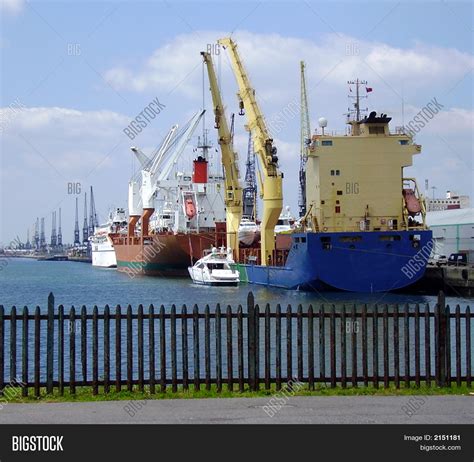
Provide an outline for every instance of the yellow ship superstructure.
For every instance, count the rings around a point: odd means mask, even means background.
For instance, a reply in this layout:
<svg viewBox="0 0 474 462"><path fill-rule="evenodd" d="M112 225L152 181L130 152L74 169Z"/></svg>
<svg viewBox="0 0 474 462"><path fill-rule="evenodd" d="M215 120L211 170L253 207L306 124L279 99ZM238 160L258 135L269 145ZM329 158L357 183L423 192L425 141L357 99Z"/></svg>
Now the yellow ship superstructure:
<svg viewBox="0 0 474 462"><path fill-rule="evenodd" d="M349 121L349 132L344 135L334 135L326 134L325 120L321 118L322 133L313 136L307 159L306 170L307 225L315 232L339 232L384 231L408 229L425 228L425 212L424 199L419 195L415 180L403 177L403 169L412 165L414 156L421 152L421 146L414 143L410 137L403 133L390 133L389 128L390 117L372 112L369 116L359 121ZM418 203L419 212L415 211Z"/></svg>

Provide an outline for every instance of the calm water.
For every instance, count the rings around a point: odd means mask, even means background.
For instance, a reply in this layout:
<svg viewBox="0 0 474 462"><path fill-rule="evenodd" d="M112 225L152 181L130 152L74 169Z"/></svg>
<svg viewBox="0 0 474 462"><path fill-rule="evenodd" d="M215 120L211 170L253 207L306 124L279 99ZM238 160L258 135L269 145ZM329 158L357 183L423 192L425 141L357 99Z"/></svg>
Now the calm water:
<svg viewBox="0 0 474 462"><path fill-rule="evenodd" d="M189 279L164 279L144 277L132 278L113 269L97 269L88 264L72 262L40 262L29 259L10 259L7 266L0 272L0 303L8 314L13 305L20 309L27 304L30 309L38 305L45 310L49 292L54 292L57 306L63 303L67 313L72 305L79 307L86 304L89 313L96 304L101 312L105 304L110 304L113 314L115 305L132 305L135 311L140 303L145 306L145 314L149 304L153 303L156 307L163 304L168 311L172 304L190 306L197 304L202 310L207 303L214 310L216 303L229 304L235 308L239 304L245 305L248 292L253 291L257 302L261 305L269 303L274 311L277 302L281 304L284 311L289 302L295 307L301 303L306 310L309 304L334 303L339 311L341 303L365 303L400 304L429 303L432 308L436 302L436 297L430 296L391 294L356 294L336 292L313 293L281 290L243 284L238 287L217 288L193 285ZM76 339L76 361L77 379L91 379L91 363L92 323L89 319L87 327L88 358L85 377L81 372L82 362L80 355L81 326L79 322L75 325ZM410 338L405 339L403 330L400 326L400 353L402 359L404 344L408 341L410 352L410 366L414 368L414 322L413 317L410 321ZM33 381L34 333L34 323L30 322L28 331L29 369L29 379ZM46 331L43 325L40 352L43 360L40 373L41 380L45 380ZM166 323L166 369L169 377L171 360L169 319ZM22 323L18 322L17 330L16 357L17 371L21 370L20 356L22 333ZM473 305L473 299L448 297L447 301L451 306L461 304L463 312L467 305ZM336 322L337 363L337 373L340 374L340 320ZM9 326L8 322L5 327L5 357L10 358ZM424 327L421 331L421 373L424 374ZM188 324L189 358L193 357L192 325ZM271 368L275 369L274 328L271 324L272 341ZM361 335L357 335L358 367L361 368ZM111 323L111 350L115 348L115 323ZM103 375L103 354L101 346L99 350L99 374ZM137 353L134 347L133 358L134 363L133 378L137 378ZM199 352L202 377L205 358L202 344ZM329 323L325 325L326 352L329 352ZM282 345L282 369L286 370L286 345ZM465 320L461 321L463 335L461 347L465 355ZM383 349L382 338L382 319L379 323L379 352ZM390 340L390 373L393 373L393 344ZM179 335L176 346L178 358L181 358L182 341ZM126 356L122 354L122 378L125 378ZM319 347L319 332L315 326L314 346ZM212 348L210 359L213 371L215 369L215 352ZM199 323L200 339L204 337L204 320ZM148 372L148 353L145 349L145 377ZM9 361L5 362L5 376L10 377ZM103 331L99 328L99 345L103 345ZM296 322L292 322L293 339L296 340ZM144 338L148 339L148 323L144 324ZM379 370L383 368L383 356L379 353ZM367 338L372 339L372 328L369 322ZM264 350L262 331L260 337L261 356ZM65 345L69 345L69 331L65 331ZM306 339L303 346L304 357L307 358L307 344ZM282 332L286 333L286 320L282 319ZM316 359L315 373L319 375L320 365ZM159 370L159 355L156 351L156 370ZM329 371L329 354L326 353L325 364ZM304 339L308 335L306 322L303 327ZM57 348L56 344L54 367L57 371ZM222 359L225 372L227 362L225 352ZM390 336L393 331L393 322L390 318L389 325ZM225 339L225 321L222 325L222 338ZM431 351L434 352L434 334L431 338ZM211 336L215 337L215 326L211 324ZM350 334L346 334L347 349L350 344ZM70 354L66 347L65 353L66 365ZM135 319L132 326L136 336L137 323ZM193 375L193 365L190 358L189 371ZM115 373L115 364L111 363L112 378ZM293 360L293 373L296 374L296 360ZM294 341L293 354L296 359L296 341ZM260 368L264 367L264 356L260 360ZM126 351L125 336L121 350ZM434 357L431 357L431 366L434 371ZM452 338L452 355L456 354ZM369 358L373 343L369 342ZM234 375L238 374L234 359ZM434 333L434 322L432 318L431 328ZM70 377L67 369L65 375L66 380ZM463 359L462 374L466 370ZM350 363L346 373L351 374ZM125 320L121 330L125 333ZM404 373L403 360L400 373ZM158 336L158 324L154 334ZM177 372L181 374L181 362ZM236 335L234 324L232 335ZM156 338L157 349L160 344ZM372 369L369 363L369 375Z"/></svg>
<svg viewBox="0 0 474 462"><path fill-rule="evenodd" d="M42 262L30 259L12 258L0 273L0 303L7 309L14 305L18 307L39 305L44 310L48 295L51 291L55 294L56 305L62 304L66 307L85 305L89 308L95 305L102 307L106 304L113 306L120 304L124 306L131 304L134 309L140 304L147 306L151 303L168 307L172 304L179 306L198 304L202 308L206 304L214 305L218 303L235 306L245 303L248 292L252 290L255 296L256 302L262 305L269 303L273 306L280 302L284 306L289 303L293 305L328 302L333 303L356 302L379 303L435 303L436 297L432 296L393 294L359 294L336 292L312 293L262 287L256 285L242 284L238 287L210 287L193 285L190 279L164 279L138 276L132 279L127 275L112 269L93 268L90 264L71 262ZM472 305L473 299L447 297L449 304Z"/></svg>

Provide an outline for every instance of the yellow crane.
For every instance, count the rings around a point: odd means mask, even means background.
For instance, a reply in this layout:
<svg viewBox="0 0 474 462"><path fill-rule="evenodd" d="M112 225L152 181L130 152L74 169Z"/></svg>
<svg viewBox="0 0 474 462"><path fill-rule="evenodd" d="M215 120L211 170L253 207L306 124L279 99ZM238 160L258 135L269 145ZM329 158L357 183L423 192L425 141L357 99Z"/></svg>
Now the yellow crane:
<svg viewBox="0 0 474 462"><path fill-rule="evenodd" d="M260 167L258 175L261 196L263 200L263 215L261 225L261 265L273 264L272 257L275 244L274 229L280 215L283 203L282 181L283 175L279 170L278 163L277 150L269 133L262 113L255 98L255 91L252 87L237 50L237 46L231 38L223 38L217 42L228 50L231 60L233 71L239 87L238 97L242 116L244 108L247 117L248 127L252 134L255 151L259 157Z"/></svg>
<svg viewBox="0 0 474 462"><path fill-rule="evenodd" d="M239 242L238 231L242 215L242 189L239 182L239 176L238 159L237 154L234 150L232 136L225 115L224 107L211 55L207 52L201 52L208 72L210 88L213 102L215 118L215 127L218 131L220 145L225 176L225 182L226 228L227 246L233 250L237 259L239 255Z"/></svg>

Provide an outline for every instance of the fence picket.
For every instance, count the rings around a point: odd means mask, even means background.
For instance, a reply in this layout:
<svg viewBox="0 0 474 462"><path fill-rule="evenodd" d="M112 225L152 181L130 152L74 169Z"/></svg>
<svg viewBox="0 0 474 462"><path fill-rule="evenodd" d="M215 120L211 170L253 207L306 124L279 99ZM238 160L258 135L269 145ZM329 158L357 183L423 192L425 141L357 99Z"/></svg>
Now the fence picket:
<svg viewBox="0 0 474 462"><path fill-rule="evenodd" d="M87 321L86 317L87 315L85 306L82 306L81 311L81 326L80 330L81 338L81 359L82 371L83 383L87 382Z"/></svg>
<svg viewBox="0 0 474 462"><path fill-rule="evenodd" d="M156 385L155 356L155 328L154 309L154 305L150 304L149 308L148 319L148 331L149 361L149 385L151 394L155 394L156 390L155 385ZM185 323L184 315L183 313L183 318ZM187 374L187 367L186 372ZM184 327L183 330L184 333ZM184 349L183 352L184 355Z"/></svg>
<svg viewBox="0 0 474 462"><path fill-rule="evenodd" d="M276 389L277 391L281 390L282 376L282 370L281 366L282 362L281 347L282 338L281 333L281 308L280 304L277 304L275 318L275 357L276 379Z"/></svg>
<svg viewBox="0 0 474 462"><path fill-rule="evenodd" d="M194 305L193 312L193 341L194 375L194 388L196 391L200 391L200 362L199 353L200 349L199 348L199 314L197 305ZM164 330L163 333L164 336Z"/></svg>
<svg viewBox="0 0 474 462"><path fill-rule="evenodd" d="M187 308L184 304L181 311L181 318L182 340L182 358L183 390L189 390L189 382L188 359L188 331L187 326L188 328L187 315Z"/></svg>
<svg viewBox="0 0 474 462"><path fill-rule="evenodd" d="M365 303L362 308L361 318L362 328L362 371L364 386L368 386L368 358L367 335L367 306Z"/></svg>
<svg viewBox="0 0 474 462"><path fill-rule="evenodd" d="M92 391L93 395L98 395L98 309L95 305L93 309L92 330Z"/></svg>
<svg viewBox="0 0 474 462"><path fill-rule="evenodd" d="M378 306L376 303L373 309L373 322L372 326L373 336L373 368L372 366L373 372L373 382L374 388L378 389L379 383L379 374L378 351L378 346L379 342L378 333Z"/></svg>
<svg viewBox="0 0 474 462"><path fill-rule="evenodd" d="M215 317L215 326L216 334L215 338L216 354L216 375L217 391L219 394L222 390L222 353L221 322L221 311L220 304L217 304L216 308Z"/></svg>
<svg viewBox="0 0 474 462"><path fill-rule="evenodd" d="M265 390L270 390L271 361L270 328L270 305L266 303L265 312L264 339L265 343L265 349L264 347L265 355L265 363L264 367L265 371L264 375L265 377Z"/></svg>
<svg viewBox="0 0 474 462"><path fill-rule="evenodd" d="M175 305L172 305L170 315L170 329L171 333L170 336L171 370L172 392L176 392L178 387L177 382L177 362L176 339L176 309Z"/></svg>
<svg viewBox="0 0 474 462"><path fill-rule="evenodd" d="M425 346L425 378L426 384L429 388L431 385L431 343L430 345L431 340L430 329L431 331L430 312L429 305L427 304L425 305L424 320L425 338L424 342Z"/></svg>
<svg viewBox="0 0 474 462"><path fill-rule="evenodd" d="M64 394L64 308L62 304L58 308L58 382L59 394L62 395Z"/></svg>
<svg viewBox="0 0 474 462"><path fill-rule="evenodd" d="M399 335L399 306L397 303L394 308L393 319L393 327L394 349L394 383L396 388L399 389L400 387L400 358Z"/></svg>
<svg viewBox="0 0 474 462"><path fill-rule="evenodd" d="M23 310L22 336L22 396L24 397L28 396L28 332L28 308L25 306Z"/></svg>
<svg viewBox="0 0 474 462"><path fill-rule="evenodd" d="M302 310L302 306L300 303L297 308L297 377L299 382L302 382L303 378L303 323Z"/></svg>
<svg viewBox="0 0 474 462"><path fill-rule="evenodd" d="M140 392L144 392L144 347L143 324L143 306L140 304L138 308L137 317L137 326L138 336L137 340L138 346L138 388Z"/></svg>
<svg viewBox="0 0 474 462"><path fill-rule="evenodd" d="M354 388L358 386L357 377L357 340L358 322L356 316L356 307L357 306L353 305L351 313L351 350L352 364L351 368L352 376L352 385Z"/></svg>
<svg viewBox="0 0 474 462"><path fill-rule="evenodd" d="M292 310L291 305L288 304L286 314L286 341L287 363L287 383L292 379L293 372L292 374Z"/></svg>
<svg viewBox="0 0 474 462"><path fill-rule="evenodd" d="M115 383L116 393L121 391L121 331L121 306L117 304L116 308L115 327L115 364L116 376Z"/></svg>
<svg viewBox="0 0 474 462"><path fill-rule="evenodd" d="M54 354L54 297L51 292L48 297L47 330L47 352L46 369L47 391L48 395L53 393L53 376Z"/></svg>
<svg viewBox="0 0 474 462"><path fill-rule="evenodd" d="M104 320L103 324L104 328L103 345L104 353L103 357L104 371L104 393L109 393L110 389L110 310L109 305L106 305L104 309Z"/></svg>
<svg viewBox="0 0 474 462"><path fill-rule="evenodd" d="M312 305L310 305L308 311L308 386L310 390L314 390L314 381L315 377L314 370L314 314Z"/></svg>
<svg viewBox="0 0 474 462"><path fill-rule="evenodd" d="M35 311L34 326L34 396L39 398L40 394L40 329L41 325L40 314L40 308L41 307L37 306Z"/></svg>
<svg viewBox="0 0 474 462"><path fill-rule="evenodd" d="M243 313L242 306L239 304L237 312L237 344L238 366L238 373L239 391L242 392L244 391L244 363L243 330Z"/></svg>
<svg viewBox="0 0 474 462"><path fill-rule="evenodd" d="M205 338L204 336L205 358L205 389L209 391L211 388L211 358L210 335L211 328L210 319L210 312L209 305L206 305L205 310L205 327L204 332Z"/></svg>
<svg viewBox="0 0 474 462"><path fill-rule="evenodd" d="M127 353L127 390L132 392L133 388L133 351L132 328L132 309L130 305L128 305L126 315L126 331Z"/></svg>
<svg viewBox="0 0 474 462"><path fill-rule="evenodd" d="M226 327L227 361L227 385L228 391L233 391L233 353L232 340L233 336L232 327L232 313L231 306L228 304L226 312Z"/></svg>
<svg viewBox="0 0 474 462"><path fill-rule="evenodd" d="M165 323L165 310L163 305L161 305L159 314L160 326L160 389L161 393L166 393L166 339L165 334L166 336Z"/></svg>
<svg viewBox="0 0 474 462"><path fill-rule="evenodd" d="M13 383L16 379L17 375L17 354L16 350L17 338L17 311L15 306L13 306L11 311L10 334L10 366L9 383ZM48 367L49 365L49 361L47 361ZM48 370L49 373L49 367Z"/></svg>
<svg viewBox="0 0 474 462"><path fill-rule="evenodd" d="M68 325L69 333L69 384L70 394L74 395L76 391L75 386L76 364L76 360L75 345L76 339L75 335L76 331L76 318L75 309L72 305L69 315L69 321Z"/></svg>
<svg viewBox="0 0 474 462"><path fill-rule="evenodd" d="M346 354L347 350L346 343L346 308L345 303L342 307L341 316L340 334L341 344L341 351L340 355L341 359L341 384L344 389L347 385L347 371Z"/></svg>

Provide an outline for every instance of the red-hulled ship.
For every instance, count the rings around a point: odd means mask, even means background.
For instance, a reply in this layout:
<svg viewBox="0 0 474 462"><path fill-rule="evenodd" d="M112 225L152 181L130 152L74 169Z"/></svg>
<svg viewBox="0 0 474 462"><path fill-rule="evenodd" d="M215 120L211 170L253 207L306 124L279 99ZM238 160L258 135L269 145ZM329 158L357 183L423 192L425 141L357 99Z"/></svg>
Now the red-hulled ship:
<svg viewBox="0 0 474 462"><path fill-rule="evenodd" d="M156 276L188 276L187 267L202 257L204 250L214 246L225 245L225 229L224 178L222 174L213 174L208 171L208 151L210 147L207 142L206 131L203 135L203 142L198 141L198 148L201 152L193 162L193 174L175 171L176 162L190 138L203 113L195 115L179 135L175 136L176 128L172 129L152 158L147 157L136 148L131 148L142 165L141 180L134 178L129 182L129 219L127 232L111 234L115 250L118 270L133 276L140 274Z"/></svg>

